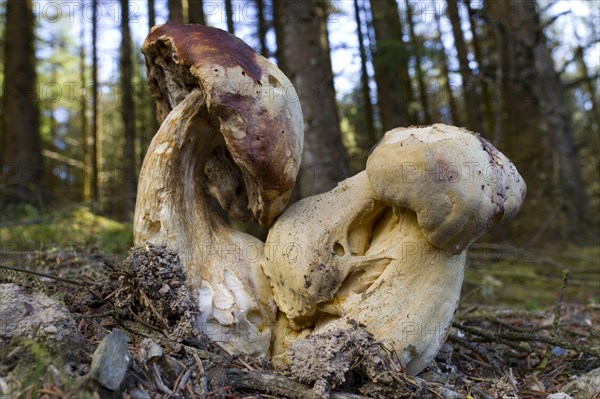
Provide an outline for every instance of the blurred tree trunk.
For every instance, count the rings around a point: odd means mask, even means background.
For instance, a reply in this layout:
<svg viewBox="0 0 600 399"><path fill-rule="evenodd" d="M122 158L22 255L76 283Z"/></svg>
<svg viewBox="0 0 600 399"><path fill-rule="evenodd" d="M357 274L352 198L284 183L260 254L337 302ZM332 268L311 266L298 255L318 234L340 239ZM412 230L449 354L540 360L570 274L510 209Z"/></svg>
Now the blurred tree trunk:
<svg viewBox="0 0 600 399"><path fill-rule="evenodd" d="M409 54L404 43L401 23L397 4L395 0L371 0L372 20L376 41L376 50L373 57L378 96L378 100L383 132L399 126L406 126L417 123L414 113L410 106L414 98L409 71Z"/></svg>
<svg viewBox="0 0 600 399"><path fill-rule="evenodd" d="M98 93L98 63L97 42L98 38L97 29L97 25L98 15L97 17L98 0L93 0L92 4L93 8L92 25L92 106L92 131L91 166L91 172L90 181L91 189L90 193L92 202L99 202L99 186L98 155L98 126L99 122L98 103L99 98Z"/></svg>
<svg viewBox="0 0 600 399"><path fill-rule="evenodd" d="M147 142L146 137L149 135L150 140L158 130L159 127L157 119L156 110L156 104L154 100L149 91L150 90L145 90L145 95L149 105L150 109L150 114L148 126L148 132L141 131L141 136L143 140L141 148L142 152L142 160L143 158L147 147L146 142ZM148 0L148 21L149 23L148 28L149 30L156 24L155 19L155 0ZM191 3L193 1L201 1L199 0L190 0L190 20L192 14L191 12L192 8Z"/></svg>
<svg viewBox="0 0 600 399"><path fill-rule="evenodd" d="M132 83L133 79L132 48L131 36L129 24L129 0L121 0L121 26L122 34L120 59L121 73L121 114L125 140L124 153L125 163L124 173L125 215L130 216L133 211L135 206L136 180L135 133L135 111L133 95L133 87Z"/></svg>
<svg viewBox="0 0 600 399"><path fill-rule="evenodd" d="M85 31L84 19L82 19L82 29L81 36L82 42L80 48L80 80L81 84L80 91L80 118L82 157L82 162L84 166L87 166L89 162L88 139L88 125L87 104L88 100L85 91L85 82L87 81L86 72L86 54ZM82 181L82 201L87 203L90 199L90 182L88 176L84 175Z"/></svg>
<svg viewBox="0 0 600 399"><path fill-rule="evenodd" d="M264 0L255 0L256 6L256 10L258 17L258 37L260 45L260 52L263 57L267 58L269 57L269 53L266 41L266 37L268 29L268 27L265 19Z"/></svg>
<svg viewBox="0 0 600 399"><path fill-rule="evenodd" d="M459 63L459 69L462 80L462 89L463 103L465 108L466 122L466 127L470 130L483 133L482 115L480 107L481 103L478 93L476 79L469 65L468 53L463 34L460 16L458 9L457 0L447 0L447 11L452 27L454 39L454 44L457 52L457 56Z"/></svg>
<svg viewBox="0 0 600 399"><path fill-rule="evenodd" d="M589 72L588 66L585 60L584 54L586 49L581 46L582 40L579 36L576 29L574 29L574 35L578 43L576 47L574 56L580 76L584 79L584 86L590 97L591 107L591 115L596 116L599 109L597 96L599 94L594 86L594 81L598 84L598 80L593 78ZM597 118L593 121L592 125L600 123Z"/></svg>
<svg viewBox="0 0 600 399"><path fill-rule="evenodd" d="M43 167L42 162L38 101L36 94L35 45L33 4L31 0L7 0L6 5L6 21L4 39L5 48L4 53L3 121L2 172L4 182L9 190L4 192L3 200L7 202L24 202L35 203L40 199Z"/></svg>
<svg viewBox="0 0 600 399"><path fill-rule="evenodd" d="M272 6L272 11L273 25L275 30L276 38L276 56L278 67L283 71L287 71L287 66L286 66L284 50L285 42L285 38L284 38L286 31L284 24L287 19L285 9L283 2L279 1L273 1Z"/></svg>
<svg viewBox="0 0 600 399"><path fill-rule="evenodd" d="M155 15L156 17L155 8L155 0L148 0L148 29L150 32L151 28L155 25Z"/></svg>
<svg viewBox="0 0 600 399"><path fill-rule="evenodd" d="M479 80L481 92L481 100L483 107L485 122L485 132L488 138L492 137L493 133L495 130L495 120L492 99L488 86L488 82L484 70L486 66L486 62L481 48L479 35L477 31L477 25L475 15L475 11L472 7L471 0L465 0L466 6L467 6L472 38L472 44L476 61L479 69L477 78Z"/></svg>
<svg viewBox="0 0 600 399"><path fill-rule="evenodd" d="M0 87L3 89L0 89L0 164L2 163L4 150L3 151L4 141L4 109L3 102L5 86L4 85L4 73L3 68L0 74ZM0 61L4 68L5 52L5 40L4 42L5 29L0 29ZM4 22L6 21L6 11L4 6L0 10L3 14ZM0 198L2 197L0 194Z"/></svg>
<svg viewBox="0 0 600 399"><path fill-rule="evenodd" d="M184 19L183 8L182 0L168 0L169 20L178 23L184 23Z"/></svg>
<svg viewBox="0 0 600 399"><path fill-rule="evenodd" d="M225 8L226 16L227 28L228 32L233 34L235 33L234 18L233 7L232 0L225 0Z"/></svg>
<svg viewBox="0 0 600 399"><path fill-rule="evenodd" d="M460 119L457 105L453 95L453 90L450 81L449 69L448 65L446 49L442 37L442 33L440 21L440 17L437 12L434 15L437 28L437 34L435 39L439 48L439 59L441 71L443 75L442 77L444 81L444 87L446 94L450 113L451 123L457 126L461 126L461 117Z"/></svg>
<svg viewBox="0 0 600 399"><path fill-rule="evenodd" d="M587 223L587 199L582 181L578 155L574 143L571 117L568 109L566 93L554 66L542 27L535 0L506 1L502 0L488 0L488 5L499 11L497 20L499 56L502 60L502 106L505 117L501 120L503 133L499 146L516 164L528 185L528 197L520 214L512 225L522 237L527 237L532 243L542 238L574 238Z"/></svg>
<svg viewBox="0 0 600 399"><path fill-rule="evenodd" d="M347 177L349 172L346 151L342 144L329 50L326 20L326 3L322 0L286 0L275 2L275 6L284 8L276 11L276 15L285 17L275 25L280 31L276 32L281 42L280 50L285 61L283 70L293 83L298 93L302 106L305 126L304 151L300 174L300 195L304 197L324 192L331 189L340 181Z"/></svg>
<svg viewBox="0 0 600 399"><path fill-rule="evenodd" d="M364 40L363 29L358 0L354 0L355 19L357 26L357 30L361 68L361 91L365 117L365 121L367 129L366 136L367 138L366 149L371 148L377 141L377 136L374 121L374 115L370 92L369 81L369 76L367 66L367 55Z"/></svg>
<svg viewBox="0 0 600 399"><path fill-rule="evenodd" d="M419 96L423 113L423 121L426 125L431 123L431 115L430 113L427 95L427 89L422 68L421 57L421 44L415 33L413 14L414 11L410 5L409 0L405 0L406 9L409 28L410 38L413 48L413 52L415 59L415 67L416 75L419 91Z"/></svg>
<svg viewBox="0 0 600 399"><path fill-rule="evenodd" d="M188 18L190 24L201 24L206 25L206 18L204 13L203 0L188 0Z"/></svg>

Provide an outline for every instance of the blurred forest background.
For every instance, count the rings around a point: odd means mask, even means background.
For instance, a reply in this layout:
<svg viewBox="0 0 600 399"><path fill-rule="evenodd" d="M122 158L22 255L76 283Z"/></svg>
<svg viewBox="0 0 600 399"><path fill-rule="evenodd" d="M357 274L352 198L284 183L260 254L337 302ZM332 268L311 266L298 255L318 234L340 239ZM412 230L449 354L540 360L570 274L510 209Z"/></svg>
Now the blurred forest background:
<svg viewBox="0 0 600 399"><path fill-rule="evenodd" d="M506 278L523 280L525 293L531 288L531 276L546 275L540 281L561 284L563 267L579 271L570 279L584 297L600 300L598 227L600 223L600 136L599 132L600 8L599 1L536 0L203 0L0 0L1 162L1 228L2 263L37 252L68 248L83 257L100 252L122 258L131 244L131 228L137 176L147 147L158 128L153 101L146 87L144 59L139 49L151 26L169 21L209 24L235 33L261 54L277 63L296 87L305 117L305 156L298 185L298 198L328 190L341 180L363 169L369 150L386 131L394 127L445 122L479 132L512 160L528 183L528 195L521 213L507 225L496 229L475 248L471 257L481 293L497 290ZM504 267L476 269L477 263L522 264L509 275ZM554 250L550 259L545 249Z"/></svg>

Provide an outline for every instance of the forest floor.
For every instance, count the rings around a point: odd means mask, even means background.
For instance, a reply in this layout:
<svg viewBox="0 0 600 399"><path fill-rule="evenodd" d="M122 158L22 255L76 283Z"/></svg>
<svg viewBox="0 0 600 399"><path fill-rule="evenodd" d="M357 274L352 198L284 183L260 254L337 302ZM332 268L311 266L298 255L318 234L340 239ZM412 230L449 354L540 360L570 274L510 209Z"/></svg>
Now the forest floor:
<svg viewBox="0 0 600 399"><path fill-rule="evenodd" d="M338 336L342 346L354 348L344 359L324 357L323 364L313 365L316 370L338 369L313 378L295 375L291 370L275 370L268 360L229 355L218 345L195 333L191 327L192 302L177 287L185 287L184 273L176 267L177 257L161 248L133 253L125 262L100 255L82 257L73 252L47 251L16 259L5 258L0 273L0 398L203 398L272 397L307 398L328 395L333 398L516 398L591 399L600 397L600 287L598 248L564 248L551 256L542 251L514 255L515 248L480 244L471 253L461 304L446 342L434 362L416 378L405 375L395 355L361 333L359 325L350 335ZM118 363L92 364L100 343L115 329L127 336L125 374L119 389L112 391L104 387L119 376L99 377L105 367L117 373ZM174 288L167 296L162 289L166 282ZM108 353L118 357L118 345ZM24 269L37 271L38 275L23 273ZM373 361L374 348L382 356Z"/></svg>

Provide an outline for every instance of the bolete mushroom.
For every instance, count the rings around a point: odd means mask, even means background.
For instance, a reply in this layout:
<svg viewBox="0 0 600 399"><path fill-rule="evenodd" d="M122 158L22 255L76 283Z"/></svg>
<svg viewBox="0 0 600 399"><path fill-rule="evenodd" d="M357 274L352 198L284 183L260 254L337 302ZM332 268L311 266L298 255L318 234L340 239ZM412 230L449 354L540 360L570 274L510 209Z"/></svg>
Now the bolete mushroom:
<svg viewBox="0 0 600 399"><path fill-rule="evenodd" d="M151 143L141 169L134 223L134 244L163 244L178 252L186 272L188 286L199 306L196 327L230 351L255 355L282 355L294 340L360 323L378 340L397 353L409 373L418 374L431 360L441 347L459 299L468 245L496 224L516 214L527 190L513 163L479 135L441 123L427 127L400 128L389 131L368 157L366 170L344 181L330 192L305 199L284 210L292 191L301 158L303 130L301 110L294 89L283 73L237 38L221 30L199 25L167 24L153 28L143 46L150 89L156 101L161 126ZM218 214L223 211L238 220L252 219L268 227L275 219L265 243L229 227Z"/></svg>
<svg viewBox="0 0 600 399"><path fill-rule="evenodd" d="M283 354L291 342L307 335L347 328L349 320L360 323L378 340L397 353L410 374L418 374L434 357L443 343L459 299L468 245L496 224L513 216L519 208L526 192L524 181L510 161L479 135L451 126L438 124L428 127L397 128L388 132L368 157L366 170L342 182L330 192L302 200L286 210L271 228L265 244L263 270L269 278L276 303L280 311L273 354Z"/></svg>
<svg viewBox="0 0 600 399"><path fill-rule="evenodd" d="M242 220L252 219L267 226L283 211L291 195L301 158L303 138L303 121L300 105L292 85L280 70L236 37L220 29L199 25L181 25L170 23L153 28L143 45L150 90L157 104L157 117L162 123L150 145L141 169L134 220L134 244L142 247L145 243L166 244L169 249L177 250L186 271L189 288L199 305L196 327L232 352L254 355L268 354L271 340L271 331L276 311L268 281L260 266L264 243L251 236L231 229L219 215L219 205L232 218Z"/></svg>

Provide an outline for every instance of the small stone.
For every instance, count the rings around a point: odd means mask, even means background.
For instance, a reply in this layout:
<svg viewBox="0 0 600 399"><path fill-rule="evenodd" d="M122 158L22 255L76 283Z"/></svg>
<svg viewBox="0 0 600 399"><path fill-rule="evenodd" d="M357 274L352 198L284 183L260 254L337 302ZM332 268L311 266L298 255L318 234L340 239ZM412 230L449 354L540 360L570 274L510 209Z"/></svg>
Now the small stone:
<svg viewBox="0 0 600 399"><path fill-rule="evenodd" d="M462 395L451 390L443 387L441 388L440 389L438 393L439 393L443 399L461 399Z"/></svg>
<svg viewBox="0 0 600 399"><path fill-rule="evenodd" d="M170 292L170 288L168 284L164 284L159 290L159 292L161 295L165 295Z"/></svg>
<svg viewBox="0 0 600 399"><path fill-rule="evenodd" d="M0 394L4 395L9 393L10 390L8 385L4 378L0 377Z"/></svg>
<svg viewBox="0 0 600 399"><path fill-rule="evenodd" d="M558 346L554 346L551 351L551 354L558 357L563 356L567 351L563 348Z"/></svg>
<svg viewBox="0 0 600 399"><path fill-rule="evenodd" d="M544 385L541 381L537 380L539 381L532 381L529 385L528 383L527 388L528 390L539 391L544 392L546 389Z"/></svg>
<svg viewBox="0 0 600 399"><path fill-rule="evenodd" d="M93 355L92 360L90 375L103 386L108 389L114 391L118 389L124 379L128 366L130 358L127 345L127 336L119 330L115 329L101 341Z"/></svg>
<svg viewBox="0 0 600 399"><path fill-rule="evenodd" d="M144 357L147 363L152 363L163 355L163 351L161 346L157 344L152 340L147 338L143 340L144 352Z"/></svg>
<svg viewBox="0 0 600 399"><path fill-rule="evenodd" d="M442 361L448 364L450 364L454 348L449 344L448 343L444 343L441 347L436 357L437 360Z"/></svg>
<svg viewBox="0 0 600 399"><path fill-rule="evenodd" d="M558 392L560 393L554 393L547 396L546 399L573 399L572 397L567 394L563 392Z"/></svg>
<svg viewBox="0 0 600 399"><path fill-rule="evenodd" d="M131 399L151 399L151 397L145 390L139 389L135 389L129 392L129 397L130 395Z"/></svg>
<svg viewBox="0 0 600 399"><path fill-rule="evenodd" d="M596 398L600 396L600 368L597 368L579 377L562 387L562 390L572 396L573 399L581 399Z"/></svg>
<svg viewBox="0 0 600 399"><path fill-rule="evenodd" d="M58 331L57 327L54 325L49 325L44 328L43 331L46 335L55 335Z"/></svg>

